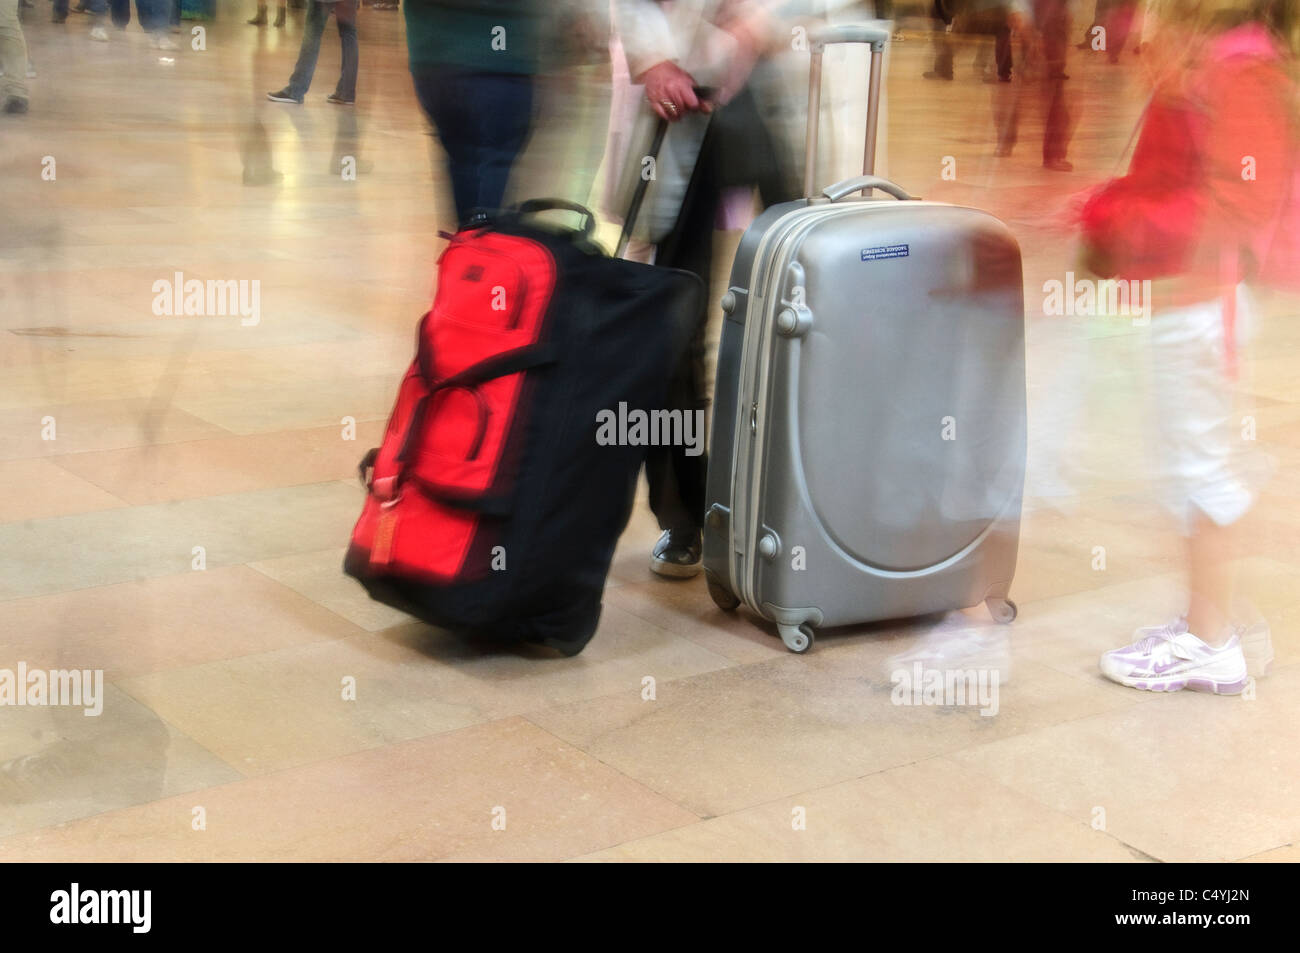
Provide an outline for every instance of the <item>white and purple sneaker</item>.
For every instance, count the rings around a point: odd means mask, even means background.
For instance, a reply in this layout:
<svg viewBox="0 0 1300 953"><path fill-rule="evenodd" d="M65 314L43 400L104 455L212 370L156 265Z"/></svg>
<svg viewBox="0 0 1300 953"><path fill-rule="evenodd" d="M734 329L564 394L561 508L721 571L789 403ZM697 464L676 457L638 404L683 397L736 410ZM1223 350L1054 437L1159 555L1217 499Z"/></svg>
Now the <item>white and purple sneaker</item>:
<svg viewBox="0 0 1300 953"><path fill-rule="evenodd" d="M1123 685L1141 690L1173 692L1186 688L1220 694L1238 694L1246 687L1249 677L1240 639L1235 632L1222 647L1209 646L1177 623L1160 627L1127 646L1104 653L1100 659L1100 669L1105 676Z"/></svg>

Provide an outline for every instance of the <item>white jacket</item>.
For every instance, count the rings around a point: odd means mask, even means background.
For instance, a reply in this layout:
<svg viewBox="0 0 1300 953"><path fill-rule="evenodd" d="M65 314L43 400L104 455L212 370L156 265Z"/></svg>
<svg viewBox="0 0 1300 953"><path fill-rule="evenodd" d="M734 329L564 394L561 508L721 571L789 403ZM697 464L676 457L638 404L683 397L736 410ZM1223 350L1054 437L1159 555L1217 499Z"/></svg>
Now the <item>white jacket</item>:
<svg viewBox="0 0 1300 953"><path fill-rule="evenodd" d="M771 134L789 144L791 156L801 157L805 121L808 57L795 41L799 31L806 35L812 19L847 6L861 6L851 0L613 0L615 26L626 60L629 86L616 82L607 165L606 214L622 221L638 183L649 167L645 161L658 121L635 78L657 63L671 60L692 76L699 86L720 87L727 78L738 43L721 25L740 15L760 24L773 49L788 51L772 56L766 82L749 86L764 113L783 117ZM634 234L637 239L657 243L670 231L677 218L710 117L693 112L671 125L655 164ZM856 113L856 129L865 117L864 51L841 48L827 52L823 116ZM823 124L821 169L838 168L836 139ZM861 135L854 134L856 158L848 161L846 174L860 173ZM883 137L877 153L884 157ZM847 18L862 20L860 12Z"/></svg>

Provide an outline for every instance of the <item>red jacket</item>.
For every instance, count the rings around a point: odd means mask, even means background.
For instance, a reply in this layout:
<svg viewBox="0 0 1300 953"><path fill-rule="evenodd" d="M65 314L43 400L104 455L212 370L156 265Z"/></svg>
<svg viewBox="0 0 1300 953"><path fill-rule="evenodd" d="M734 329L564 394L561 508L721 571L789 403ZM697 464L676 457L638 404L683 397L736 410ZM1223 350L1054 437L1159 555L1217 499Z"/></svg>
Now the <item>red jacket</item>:
<svg viewBox="0 0 1300 953"><path fill-rule="evenodd" d="M1235 315L1235 295L1227 293L1243 280L1300 281L1300 236L1290 239L1300 225L1300 195L1291 187L1297 171L1295 138L1292 127L1293 89L1282 51L1267 30L1258 24L1245 24L1211 39L1201 52L1199 64L1190 75L1158 89L1145 115L1128 173L1100 188L1084 207L1080 225L1105 277L1164 279L1156 295L1159 310L1224 299L1228 349L1231 357Z"/></svg>

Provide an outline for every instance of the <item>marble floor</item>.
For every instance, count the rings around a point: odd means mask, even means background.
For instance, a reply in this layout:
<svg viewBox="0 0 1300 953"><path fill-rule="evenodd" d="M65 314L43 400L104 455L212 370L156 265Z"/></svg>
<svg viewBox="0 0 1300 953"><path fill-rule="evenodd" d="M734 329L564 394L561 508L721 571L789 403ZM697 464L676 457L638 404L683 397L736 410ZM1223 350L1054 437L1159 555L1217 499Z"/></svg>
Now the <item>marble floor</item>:
<svg viewBox="0 0 1300 953"><path fill-rule="evenodd" d="M894 705L883 662L937 625L991 626L984 611L825 633L808 656L790 655L768 625L714 608L701 580L672 584L649 574L646 554L658 531L642 498L618 548L599 632L584 654L570 660L466 644L370 601L339 565L362 500L354 465L380 433L426 302L448 215L445 179L408 81L401 14L361 10L361 82L355 108L327 105L339 44L327 32L314 88L302 108L264 102L288 78L302 30L301 10L283 31L244 26L251 9L223 1L199 49L159 53L135 25L95 45L85 16L55 26L40 0L25 25L36 70L27 117L0 117L0 668L103 670L102 715L51 707L0 707L0 860L1300 860L1300 585L1300 391L1300 320L1285 301L1267 308L1239 385L1276 474L1245 526L1240 588L1272 628L1277 661L1246 697L1141 694L1100 678L1096 658L1136 627L1172 616L1183 597L1180 540L1157 504L1145 446L1145 333L1125 321L1068 322L1043 316L1039 288L1071 267L1075 241L1061 223L1071 194L1114 173L1142 101L1138 56L1114 66L1072 51L1073 173L1040 167L1035 97L1028 92L1020 146L1010 158L993 157L993 98L1021 92L983 84L961 52L955 83L927 82L929 40L913 29L890 49L887 171L917 195L989 208L1010 224L1025 250L1031 452L1008 680L993 718L972 707ZM260 281L258 317L156 315L153 283L184 278ZM724 267L738 234L720 235Z"/></svg>

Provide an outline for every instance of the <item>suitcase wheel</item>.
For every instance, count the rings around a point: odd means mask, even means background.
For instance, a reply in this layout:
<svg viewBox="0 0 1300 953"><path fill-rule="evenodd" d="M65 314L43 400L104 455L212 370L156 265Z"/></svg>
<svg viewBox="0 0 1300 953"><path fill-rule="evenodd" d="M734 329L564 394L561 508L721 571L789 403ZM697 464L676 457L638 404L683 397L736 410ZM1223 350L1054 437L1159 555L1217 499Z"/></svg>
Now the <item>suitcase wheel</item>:
<svg viewBox="0 0 1300 953"><path fill-rule="evenodd" d="M806 652L812 647L814 639L814 631L807 623L796 626L783 624L777 624L783 642L790 651L801 655Z"/></svg>
<svg viewBox="0 0 1300 953"><path fill-rule="evenodd" d="M709 595L717 607L725 611L734 610L739 604L740 600L710 572L706 572L706 582Z"/></svg>
<svg viewBox="0 0 1300 953"><path fill-rule="evenodd" d="M992 597L984 601L993 619L997 622L1003 624L1009 624L1016 619L1018 612L1016 604L1009 599Z"/></svg>

